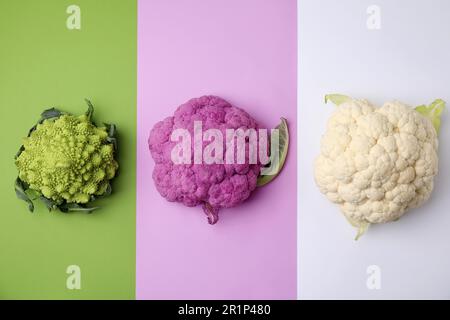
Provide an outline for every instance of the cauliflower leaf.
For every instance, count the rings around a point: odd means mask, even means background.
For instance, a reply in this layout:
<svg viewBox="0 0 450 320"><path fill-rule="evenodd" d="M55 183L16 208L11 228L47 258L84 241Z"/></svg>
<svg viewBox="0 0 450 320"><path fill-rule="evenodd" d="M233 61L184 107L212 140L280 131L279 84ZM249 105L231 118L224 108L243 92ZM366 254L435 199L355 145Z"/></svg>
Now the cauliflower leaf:
<svg viewBox="0 0 450 320"><path fill-rule="evenodd" d="M270 175L260 174L257 180L257 187L265 186L272 181L279 175L283 168L285 163L288 152L289 144L289 132L286 118L281 118L281 123L277 127L279 134L279 154L277 166L274 174ZM266 167L269 167L274 163L271 161ZM273 161L274 157L271 154L271 158ZM264 169L262 167L262 172Z"/></svg>
<svg viewBox="0 0 450 320"><path fill-rule="evenodd" d="M345 95L339 94L327 94L329 95L325 95L325 103L329 103L327 102L330 101L336 105L338 106L346 102L352 101L352 98Z"/></svg>
<svg viewBox="0 0 450 320"><path fill-rule="evenodd" d="M437 99L434 101L429 105L428 106L424 105L419 106L415 108L415 110L431 120L435 129L438 134L440 129L441 120L440 118L442 113L445 108L445 104L447 103L441 99Z"/></svg>
<svg viewBox="0 0 450 320"><path fill-rule="evenodd" d="M370 223L369 222L365 220L361 221L357 221L352 219L348 217L346 217L348 222L354 227L357 229L357 233L355 237L355 241L359 240L360 237L365 234L365 233L368 229L370 225Z"/></svg>

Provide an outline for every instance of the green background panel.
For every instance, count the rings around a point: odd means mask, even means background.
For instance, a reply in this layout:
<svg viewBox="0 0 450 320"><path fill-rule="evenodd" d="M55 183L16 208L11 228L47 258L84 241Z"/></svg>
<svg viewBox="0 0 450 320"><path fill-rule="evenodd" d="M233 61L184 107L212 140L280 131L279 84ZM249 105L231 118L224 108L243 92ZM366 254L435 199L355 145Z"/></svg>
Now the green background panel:
<svg viewBox="0 0 450 320"><path fill-rule="evenodd" d="M1 198L0 221L0 299L135 299L135 166L136 90L136 1L110 0L79 0L75 1L53 0L0 0L0 135L2 150L0 160L0 188ZM96 108L94 115L94 120L117 123L119 131L119 152L120 174L113 184L114 193L111 197L97 201L102 208L92 214L48 212L41 203L37 205L34 215L28 212L26 204L15 197L13 183L17 174L13 159L16 152L28 130L39 118L40 112L51 105L79 115L86 111L85 97L90 98ZM70 265L78 265L81 269L81 290L67 290L66 285L66 268ZM71 3L81 7L81 30L68 30L66 26L67 8Z"/></svg>

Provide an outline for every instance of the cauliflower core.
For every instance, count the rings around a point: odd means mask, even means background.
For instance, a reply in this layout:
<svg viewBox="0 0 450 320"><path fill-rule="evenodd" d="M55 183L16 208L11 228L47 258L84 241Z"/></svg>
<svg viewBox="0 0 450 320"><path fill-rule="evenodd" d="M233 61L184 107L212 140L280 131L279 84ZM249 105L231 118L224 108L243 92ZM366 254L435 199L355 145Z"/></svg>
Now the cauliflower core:
<svg viewBox="0 0 450 320"><path fill-rule="evenodd" d="M99 128L93 125L86 114L78 117L65 114L56 119L48 119L37 125L35 130L28 137L24 139L23 150L15 161L19 172L19 178L28 185L30 189L40 192L45 197L59 204L64 202L84 204L89 202L92 196L104 195L109 185L109 180L115 176L118 165L114 158L114 145L108 142L108 134L106 128Z"/></svg>
<svg viewBox="0 0 450 320"><path fill-rule="evenodd" d="M399 102L388 102L378 109L365 100L348 99L338 105L336 110L329 120L326 132L322 138L320 154L315 162L315 180L320 190L331 201L339 205L346 218L355 226L360 228L373 223L381 223L397 220L409 209L419 206L429 199L433 188L433 179L438 171L438 143L436 130L431 120L409 106Z"/></svg>
<svg viewBox="0 0 450 320"><path fill-rule="evenodd" d="M171 152L176 143L170 140L173 130L180 128L187 129L193 137L194 121L202 121L203 130L218 129L226 136L225 129L258 129L258 124L247 112L231 105L227 101L215 96L204 96L199 98L193 99L178 107L173 116L157 123L151 131L149 139L149 148L155 163L153 178L157 189L161 195L169 201L182 203L190 207L202 205L211 225L217 222L219 209L233 207L245 201L256 187L261 164L251 164L247 161L243 164L174 164L171 158ZM207 141L203 146L203 150L208 145ZM245 158L248 160L248 153Z"/></svg>

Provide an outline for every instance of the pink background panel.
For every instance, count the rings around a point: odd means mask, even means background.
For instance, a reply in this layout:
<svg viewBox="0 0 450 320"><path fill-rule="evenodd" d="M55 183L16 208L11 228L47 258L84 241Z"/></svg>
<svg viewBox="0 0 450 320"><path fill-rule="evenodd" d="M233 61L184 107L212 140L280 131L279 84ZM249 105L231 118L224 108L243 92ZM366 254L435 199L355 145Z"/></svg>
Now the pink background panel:
<svg viewBox="0 0 450 320"><path fill-rule="evenodd" d="M296 67L296 0L139 0L138 17L138 119L137 290L137 299L296 299L296 294ZM219 224L209 226L201 207L189 208L180 204L167 202L157 191L151 177L154 164L147 147L148 134L156 122L172 114L176 107L187 100L205 94L219 95L235 105L245 109L260 123L269 128L276 126L281 115L289 120L291 135L290 151L284 171L274 182L254 192L249 200L237 208L221 210Z"/></svg>

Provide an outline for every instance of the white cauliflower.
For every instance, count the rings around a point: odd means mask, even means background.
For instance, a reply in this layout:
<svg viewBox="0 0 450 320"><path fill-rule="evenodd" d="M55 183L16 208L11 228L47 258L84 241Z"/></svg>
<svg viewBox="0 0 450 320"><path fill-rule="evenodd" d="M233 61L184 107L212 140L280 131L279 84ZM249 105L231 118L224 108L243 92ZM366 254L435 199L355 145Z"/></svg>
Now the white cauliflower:
<svg viewBox="0 0 450 320"><path fill-rule="evenodd" d="M321 152L315 162L315 180L320 190L331 201L339 205L344 215L352 225L358 228L357 238L362 235L370 224L388 222L397 220L409 209L419 206L428 200L433 189L433 179L438 171L438 143L437 134L440 123L440 115L446 102L438 99L429 106L420 106L415 109L398 101L385 103L380 109L363 100L357 100L341 95L330 95L324 98L337 104L337 109L328 121L327 130L321 141Z"/></svg>

